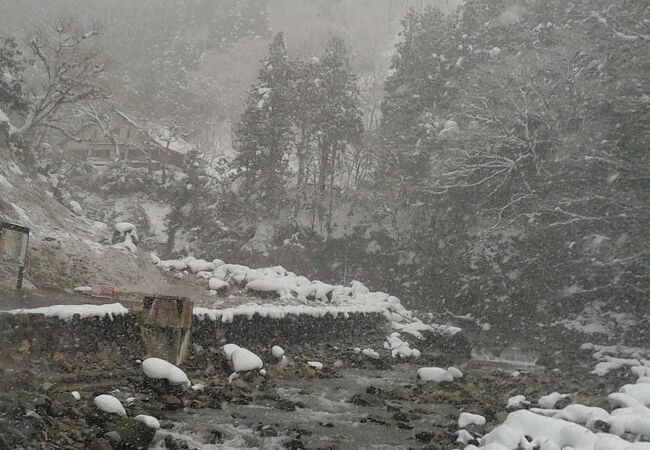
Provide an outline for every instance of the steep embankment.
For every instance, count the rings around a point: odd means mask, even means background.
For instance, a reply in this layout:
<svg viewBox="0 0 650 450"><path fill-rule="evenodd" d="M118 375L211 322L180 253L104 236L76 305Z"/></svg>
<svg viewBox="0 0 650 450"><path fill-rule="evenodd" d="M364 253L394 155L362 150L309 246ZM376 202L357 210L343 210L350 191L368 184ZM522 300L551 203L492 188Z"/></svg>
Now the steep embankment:
<svg viewBox="0 0 650 450"><path fill-rule="evenodd" d="M91 284L114 286L117 291L123 293L144 293L161 292L182 295L184 290L192 287L171 286L163 274L152 265L148 257L142 249L132 252L123 246L112 244L113 225L87 219L77 203L71 200L65 206L55 194L57 186L45 177L29 174L12 160L5 130L0 130L0 156L0 220L28 226L31 230L24 286L34 292ZM9 289L15 284L14 268L0 266L0 283L5 293L0 300L11 305L13 296Z"/></svg>

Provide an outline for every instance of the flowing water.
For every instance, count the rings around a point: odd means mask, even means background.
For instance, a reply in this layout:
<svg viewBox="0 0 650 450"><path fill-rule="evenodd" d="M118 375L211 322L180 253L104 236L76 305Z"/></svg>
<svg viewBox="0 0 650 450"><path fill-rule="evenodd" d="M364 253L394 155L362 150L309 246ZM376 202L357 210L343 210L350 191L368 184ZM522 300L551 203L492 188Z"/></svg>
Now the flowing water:
<svg viewBox="0 0 650 450"><path fill-rule="evenodd" d="M238 405L224 402L221 410L190 410L179 413L173 418L175 425L171 430L158 430L154 449L166 449L164 439L168 436L185 443L191 449L207 450L218 449L284 449L286 443L299 436L309 447L347 449L406 449L418 444L414 437L417 432L430 430L434 426L450 422L444 417L450 406L445 404L433 405L406 401L392 402L403 411L426 408L427 413L408 423L414 429L402 429L391 417L395 412L388 412L386 405L370 406L360 406L347 401L355 394L363 394L369 386L389 390L416 383L417 365L398 365L389 370L373 370L351 369L338 371L341 378L301 380L278 380L271 392L279 398L301 403L305 406L289 412L275 408L276 402L263 400L251 405ZM484 351L476 352L475 359L462 367L465 372L488 372L499 367L505 370L532 369L537 355L518 349L512 349L497 355Z"/></svg>

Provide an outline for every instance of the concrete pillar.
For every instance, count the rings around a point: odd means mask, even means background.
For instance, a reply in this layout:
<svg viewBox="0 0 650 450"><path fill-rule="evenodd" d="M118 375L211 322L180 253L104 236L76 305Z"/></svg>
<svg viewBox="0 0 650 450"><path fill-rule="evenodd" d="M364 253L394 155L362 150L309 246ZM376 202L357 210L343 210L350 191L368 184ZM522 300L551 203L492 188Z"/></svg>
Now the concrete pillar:
<svg viewBox="0 0 650 450"><path fill-rule="evenodd" d="M142 322L141 329L146 356L160 358L177 365L183 363L189 355L190 346L193 302L185 298L157 295L144 297L144 305L142 313Z"/></svg>

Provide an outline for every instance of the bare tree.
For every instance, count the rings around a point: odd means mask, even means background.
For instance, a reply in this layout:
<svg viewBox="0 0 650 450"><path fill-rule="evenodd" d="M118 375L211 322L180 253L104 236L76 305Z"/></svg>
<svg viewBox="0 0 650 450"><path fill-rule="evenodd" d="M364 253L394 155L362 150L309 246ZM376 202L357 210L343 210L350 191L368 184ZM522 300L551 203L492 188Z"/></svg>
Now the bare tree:
<svg viewBox="0 0 650 450"><path fill-rule="evenodd" d="M96 99L104 96L99 80L104 71L104 67L99 61L98 52L93 45L94 39L100 33L96 24L85 30L70 18L56 22L51 32L37 31L30 39L28 45L33 61L31 82L27 89L29 93L29 107L24 123L19 127L15 128L12 134L26 136L37 128L44 127L55 129L66 134L70 134L56 120L57 115L65 106L76 104L82 101Z"/></svg>

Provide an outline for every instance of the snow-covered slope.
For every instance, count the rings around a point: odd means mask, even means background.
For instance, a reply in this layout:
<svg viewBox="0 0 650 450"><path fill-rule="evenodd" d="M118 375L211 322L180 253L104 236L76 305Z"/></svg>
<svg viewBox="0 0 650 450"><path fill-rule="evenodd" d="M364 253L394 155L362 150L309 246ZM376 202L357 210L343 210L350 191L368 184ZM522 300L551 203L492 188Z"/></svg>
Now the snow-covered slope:
<svg viewBox="0 0 650 450"><path fill-rule="evenodd" d="M82 210L73 202L64 203L56 193L57 189L56 182L41 176L30 176L9 158L6 144L0 143L3 156L0 160L0 220L27 226L31 229L24 287L29 288L71 287L88 284L114 286L117 291L147 293L169 288L169 284L165 278L138 249L134 253L123 246L114 246L111 241L113 233L112 225L87 219ZM13 271L0 267L0 286L13 286L15 281Z"/></svg>

